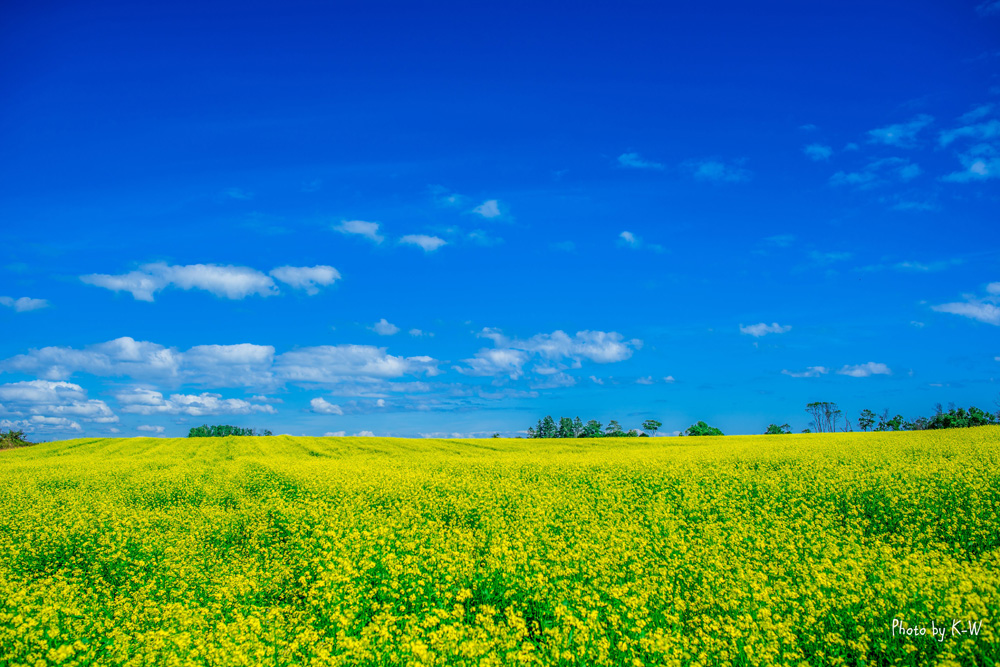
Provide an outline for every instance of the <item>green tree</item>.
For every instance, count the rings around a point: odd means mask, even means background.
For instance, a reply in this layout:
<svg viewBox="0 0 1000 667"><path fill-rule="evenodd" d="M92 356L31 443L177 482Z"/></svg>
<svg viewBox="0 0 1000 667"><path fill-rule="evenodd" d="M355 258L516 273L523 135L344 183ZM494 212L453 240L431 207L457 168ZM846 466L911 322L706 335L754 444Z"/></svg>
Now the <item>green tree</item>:
<svg viewBox="0 0 1000 667"><path fill-rule="evenodd" d="M557 437L562 438L571 438L575 437L573 423L573 419L566 417L561 417L559 423Z"/></svg>
<svg viewBox="0 0 1000 667"><path fill-rule="evenodd" d="M860 414L858 421L858 425L863 431L867 431L872 428L875 423L876 415L869 409L864 409Z"/></svg>
<svg viewBox="0 0 1000 667"><path fill-rule="evenodd" d="M642 424L642 429L647 432L651 435L655 436L655 434L662 426L662 422L654 419L647 419Z"/></svg>
<svg viewBox="0 0 1000 667"><path fill-rule="evenodd" d="M548 415L542 419L539 429L537 438L555 438L558 434L558 429L552 417Z"/></svg>
<svg viewBox="0 0 1000 667"><path fill-rule="evenodd" d="M581 437L590 438L597 438L603 436L603 426L600 421L593 420L589 420L582 430Z"/></svg>
<svg viewBox="0 0 1000 667"><path fill-rule="evenodd" d="M573 421L573 437L581 437L583 432L584 428L582 421L578 415Z"/></svg>
<svg viewBox="0 0 1000 667"><path fill-rule="evenodd" d="M699 421L687 429L685 433L689 436L721 436L725 434L719 429L708 425L703 421Z"/></svg>
<svg viewBox="0 0 1000 667"><path fill-rule="evenodd" d="M786 423L780 426L773 424L769 424L764 434L790 434L791 430L790 425Z"/></svg>
<svg viewBox="0 0 1000 667"><path fill-rule="evenodd" d="M619 423L615 420L611 420L605 430L606 437L624 437L624 433L622 428Z"/></svg>

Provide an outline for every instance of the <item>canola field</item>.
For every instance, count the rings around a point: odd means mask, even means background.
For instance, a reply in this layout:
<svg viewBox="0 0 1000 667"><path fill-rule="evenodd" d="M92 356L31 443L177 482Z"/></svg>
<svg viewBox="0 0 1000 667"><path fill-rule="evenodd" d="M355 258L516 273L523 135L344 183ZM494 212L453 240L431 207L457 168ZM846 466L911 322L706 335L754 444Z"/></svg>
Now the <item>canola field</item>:
<svg viewBox="0 0 1000 667"><path fill-rule="evenodd" d="M1000 426L947 431L598 440L427 440L287 437L168 439L82 439L0 452L0 665L996 665L1000 656Z"/></svg>

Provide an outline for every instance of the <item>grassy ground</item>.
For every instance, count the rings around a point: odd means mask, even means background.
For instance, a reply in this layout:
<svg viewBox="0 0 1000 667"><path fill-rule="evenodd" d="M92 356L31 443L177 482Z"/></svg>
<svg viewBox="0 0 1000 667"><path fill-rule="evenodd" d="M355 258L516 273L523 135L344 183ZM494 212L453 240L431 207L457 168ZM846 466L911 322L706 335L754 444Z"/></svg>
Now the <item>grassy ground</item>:
<svg viewBox="0 0 1000 667"><path fill-rule="evenodd" d="M995 664L1000 658L1000 426L935 432L599 440L414 440L367 438L90 439L48 443L0 454L0 665L512 664L663 665ZM953 620L983 622L978 635L952 633ZM893 634L893 625L925 629L927 636ZM932 625L946 628L945 637L932 637Z"/></svg>

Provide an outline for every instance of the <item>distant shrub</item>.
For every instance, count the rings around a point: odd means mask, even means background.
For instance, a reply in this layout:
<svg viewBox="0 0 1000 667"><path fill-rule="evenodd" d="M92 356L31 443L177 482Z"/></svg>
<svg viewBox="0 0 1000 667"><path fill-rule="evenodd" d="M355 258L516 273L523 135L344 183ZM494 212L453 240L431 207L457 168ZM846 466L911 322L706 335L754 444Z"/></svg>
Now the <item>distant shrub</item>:
<svg viewBox="0 0 1000 667"><path fill-rule="evenodd" d="M20 430L15 430L9 429L5 431L0 428L0 449L7 449L19 447L28 446L35 444L25 439L25 433Z"/></svg>
<svg viewBox="0 0 1000 667"><path fill-rule="evenodd" d="M725 434L718 428L709 426L704 421L700 421L691 426L686 430L685 434L689 436L721 436Z"/></svg>

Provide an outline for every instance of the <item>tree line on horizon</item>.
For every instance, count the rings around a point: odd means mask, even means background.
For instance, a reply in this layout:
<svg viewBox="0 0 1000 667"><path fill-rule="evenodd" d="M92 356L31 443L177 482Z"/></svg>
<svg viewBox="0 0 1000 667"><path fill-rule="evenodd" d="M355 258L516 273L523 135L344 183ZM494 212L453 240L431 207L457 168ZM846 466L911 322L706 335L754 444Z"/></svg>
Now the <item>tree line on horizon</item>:
<svg viewBox="0 0 1000 667"><path fill-rule="evenodd" d="M936 404L934 416L928 418L920 416L910 421L898 414L890 417L888 408L879 415L869 409L862 410L855 423L860 431L906 431L960 428L1000 424L1000 409L996 414L971 406L967 409L950 405L948 411L944 411L941 404ZM601 422L592 419L584 424L580 418L560 417L558 422L550 416L546 416L527 429L527 438L589 438L612 437L649 437L662 428L662 422L654 419L645 420L641 425L643 430L634 429L624 430L617 420L611 420L605 428ZM818 401L807 404L806 412L812 416L811 428L804 429L802 433L850 432L855 430L852 422L834 402ZM725 435L720 429L710 426L703 421L698 421L679 435L689 436ZM779 424L770 423L762 434L792 434L790 424Z"/></svg>
<svg viewBox="0 0 1000 667"><path fill-rule="evenodd" d="M662 422L655 419L648 419L641 423L642 430L634 429L625 430L617 420L611 420L606 427L599 421L591 419L585 425L578 415L576 418L560 417L558 422L548 415L538 421L535 426L527 429L527 438L589 438L612 437L649 437L662 428ZM720 429L709 426L702 420L687 429L683 434L690 436L713 435L724 435Z"/></svg>
<svg viewBox="0 0 1000 667"><path fill-rule="evenodd" d="M932 417L919 416L912 420L908 420L898 413L890 418L888 408L879 415L867 408L861 411L856 421L857 428L862 431L907 431L961 428L1000 424L1000 410L994 413L972 406L967 409L950 404L948 411L944 411L939 402ZM811 423L816 432L835 432L839 430L843 432L854 432L854 425L836 404L832 402L820 401L807 404L806 410L813 418ZM802 432L813 432L807 428Z"/></svg>

